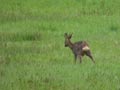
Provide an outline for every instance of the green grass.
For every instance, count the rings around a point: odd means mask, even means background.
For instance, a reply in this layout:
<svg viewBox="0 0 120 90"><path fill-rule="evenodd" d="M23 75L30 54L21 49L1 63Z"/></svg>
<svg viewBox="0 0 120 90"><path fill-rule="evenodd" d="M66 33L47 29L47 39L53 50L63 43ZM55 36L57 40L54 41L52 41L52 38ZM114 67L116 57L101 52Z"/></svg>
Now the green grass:
<svg viewBox="0 0 120 90"><path fill-rule="evenodd" d="M0 2L0 90L120 90L120 54L120 11L119 0L58 0L60 1L53 0L19 0L5 0ZM74 58L72 53L70 49L64 47L64 32L73 33L72 43L73 42L81 40L86 40L89 44L92 51L93 56L96 62L94 65L88 57L84 57L81 65L78 59L77 64L74 64Z"/></svg>

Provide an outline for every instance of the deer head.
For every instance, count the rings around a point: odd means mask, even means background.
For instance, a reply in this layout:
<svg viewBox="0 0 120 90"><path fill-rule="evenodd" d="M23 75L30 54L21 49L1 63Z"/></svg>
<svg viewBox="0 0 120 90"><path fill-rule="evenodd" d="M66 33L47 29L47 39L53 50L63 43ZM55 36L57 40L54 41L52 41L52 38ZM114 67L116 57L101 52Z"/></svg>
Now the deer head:
<svg viewBox="0 0 120 90"><path fill-rule="evenodd" d="M72 43L71 43L70 39L72 38L72 34L69 34L69 36L66 32L64 35L65 39L65 47L71 46Z"/></svg>

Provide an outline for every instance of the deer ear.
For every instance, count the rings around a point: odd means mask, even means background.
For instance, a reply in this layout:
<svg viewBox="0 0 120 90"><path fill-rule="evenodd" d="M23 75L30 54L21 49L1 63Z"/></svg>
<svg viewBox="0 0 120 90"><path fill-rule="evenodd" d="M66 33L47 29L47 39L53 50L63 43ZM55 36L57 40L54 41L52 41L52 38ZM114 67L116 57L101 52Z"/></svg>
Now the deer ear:
<svg viewBox="0 0 120 90"><path fill-rule="evenodd" d="M69 35L69 40L71 38L73 33Z"/></svg>
<svg viewBox="0 0 120 90"><path fill-rule="evenodd" d="M67 33L66 34L65 32L64 37L67 37Z"/></svg>

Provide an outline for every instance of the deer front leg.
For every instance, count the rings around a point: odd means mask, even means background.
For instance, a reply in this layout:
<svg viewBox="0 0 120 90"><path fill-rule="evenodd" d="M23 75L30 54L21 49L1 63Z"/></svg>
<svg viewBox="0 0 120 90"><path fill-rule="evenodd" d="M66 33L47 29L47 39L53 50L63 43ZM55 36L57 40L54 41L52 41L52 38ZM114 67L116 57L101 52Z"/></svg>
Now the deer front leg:
<svg viewBox="0 0 120 90"><path fill-rule="evenodd" d="M76 63L77 57L76 53L75 55L74 53L74 63Z"/></svg>
<svg viewBox="0 0 120 90"><path fill-rule="evenodd" d="M80 63L82 63L82 56L80 54L79 57Z"/></svg>

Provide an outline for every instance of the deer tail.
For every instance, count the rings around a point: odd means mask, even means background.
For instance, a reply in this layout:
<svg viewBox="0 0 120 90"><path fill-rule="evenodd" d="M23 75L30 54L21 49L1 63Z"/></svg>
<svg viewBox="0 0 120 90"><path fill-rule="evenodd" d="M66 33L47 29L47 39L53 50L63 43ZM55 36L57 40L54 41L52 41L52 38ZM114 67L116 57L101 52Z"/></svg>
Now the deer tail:
<svg viewBox="0 0 120 90"><path fill-rule="evenodd" d="M81 49L84 51L87 51L91 49L87 46L85 46Z"/></svg>

